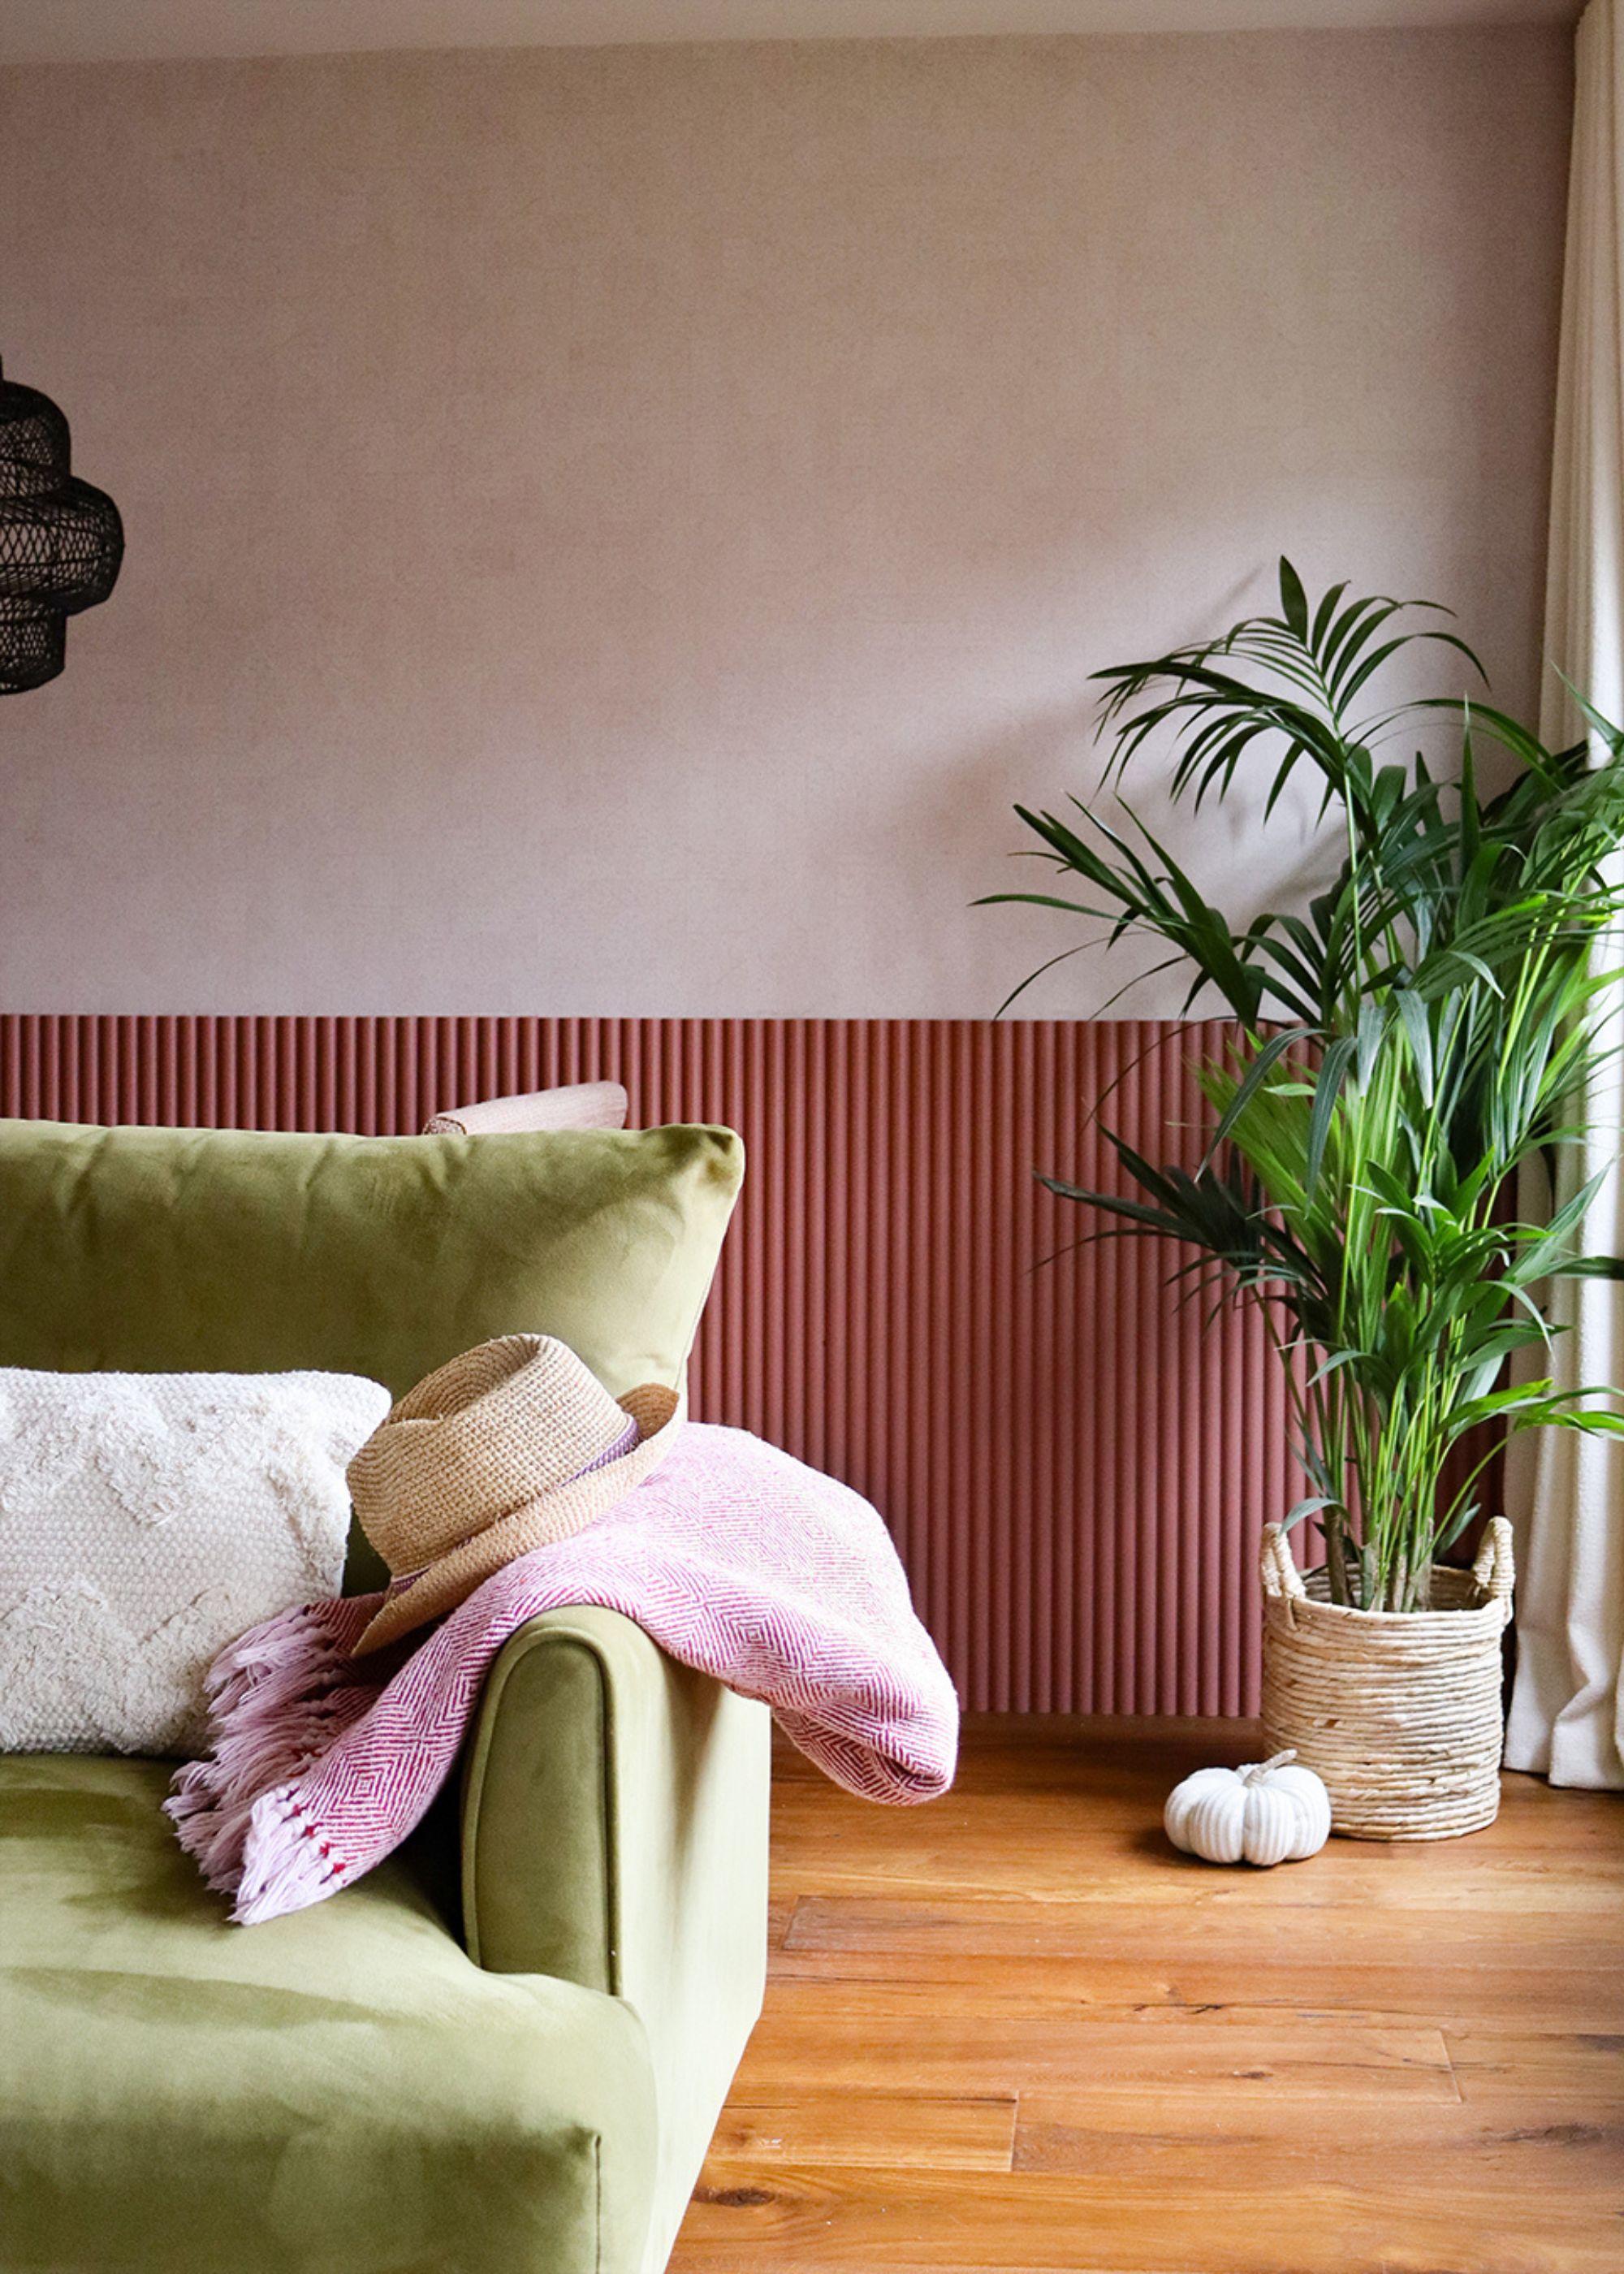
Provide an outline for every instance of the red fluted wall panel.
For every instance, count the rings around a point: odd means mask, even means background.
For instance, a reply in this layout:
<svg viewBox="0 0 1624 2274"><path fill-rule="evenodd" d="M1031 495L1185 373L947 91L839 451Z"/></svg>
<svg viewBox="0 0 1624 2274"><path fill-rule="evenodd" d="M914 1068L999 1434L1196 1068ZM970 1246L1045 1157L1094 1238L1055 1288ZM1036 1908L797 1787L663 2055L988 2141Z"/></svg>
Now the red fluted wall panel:
<svg viewBox="0 0 1624 2274"><path fill-rule="evenodd" d="M1194 1158L1200 1104L1187 1065L1220 1030L1151 1022L793 1021L9 1016L0 1020L0 1112L71 1119L389 1133L415 1131L436 1109L482 1096L598 1077L627 1082L634 1123L719 1119L742 1131L750 1159L742 1201L695 1355L695 1412L759 1431L871 1496L890 1520L924 1615L973 1709L1229 1714L1254 1710L1259 1615L1253 1564L1259 1525L1297 1498L1282 1387L1255 1320L1204 1328L1201 1305L1179 1306L1163 1283L1170 1256L1138 1240L1076 1245L1096 1224L1036 1186L1037 1167L1088 1184L1121 1184L1098 1115L1149 1154Z"/></svg>

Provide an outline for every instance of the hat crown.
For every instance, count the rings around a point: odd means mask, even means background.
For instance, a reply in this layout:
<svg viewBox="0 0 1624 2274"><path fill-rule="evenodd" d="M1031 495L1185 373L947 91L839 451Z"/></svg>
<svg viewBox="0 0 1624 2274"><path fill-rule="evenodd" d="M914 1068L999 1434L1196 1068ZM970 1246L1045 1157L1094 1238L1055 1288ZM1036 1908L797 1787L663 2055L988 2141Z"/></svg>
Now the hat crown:
<svg viewBox="0 0 1624 2274"><path fill-rule="evenodd" d="M402 1397L351 1462L346 1473L356 1513L367 1537L396 1577L417 1572L502 1516L560 1487L636 1442L637 1425L568 1345L551 1337L510 1334L463 1353L422 1381Z"/></svg>

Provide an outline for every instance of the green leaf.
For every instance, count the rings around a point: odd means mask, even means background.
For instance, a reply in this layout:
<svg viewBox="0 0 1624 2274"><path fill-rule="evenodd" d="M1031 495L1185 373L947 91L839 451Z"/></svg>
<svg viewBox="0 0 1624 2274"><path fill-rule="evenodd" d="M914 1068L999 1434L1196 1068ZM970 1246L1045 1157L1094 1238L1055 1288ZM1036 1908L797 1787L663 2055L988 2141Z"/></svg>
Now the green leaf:
<svg viewBox="0 0 1624 2274"><path fill-rule="evenodd" d="M1297 1501L1281 1522L1280 1528L1282 1532L1288 1532L1307 1518L1328 1508L1342 1506L1342 1502L1328 1495L1314 1495Z"/></svg>
<svg viewBox="0 0 1624 2274"><path fill-rule="evenodd" d="M1039 907L1102 920L1109 920L1105 912L1093 907L1044 894L1019 892L981 895L969 905L975 907L1016 904Z"/></svg>
<svg viewBox="0 0 1624 2274"><path fill-rule="evenodd" d="M1290 562L1282 554L1279 563L1279 578L1282 615L1296 638L1300 642L1307 642L1309 629L1309 614L1305 593L1300 578Z"/></svg>
<svg viewBox="0 0 1624 2274"><path fill-rule="evenodd" d="M1338 606L1348 589L1347 582L1343 582L1328 589L1319 604L1307 643L1317 658L1320 654L1330 624L1335 616Z"/></svg>
<svg viewBox="0 0 1624 2274"><path fill-rule="evenodd" d="M1396 989L1392 998L1405 1029L1420 1085L1421 1103L1430 1110L1435 1100L1435 1077L1432 1031L1425 1004L1410 989Z"/></svg>
<svg viewBox="0 0 1624 2274"><path fill-rule="evenodd" d="M1343 1035L1336 1038L1326 1050L1316 1084L1308 1128L1304 1178L1304 1198L1312 1197L1319 1182L1333 1116L1349 1066L1357 1047L1356 1038Z"/></svg>

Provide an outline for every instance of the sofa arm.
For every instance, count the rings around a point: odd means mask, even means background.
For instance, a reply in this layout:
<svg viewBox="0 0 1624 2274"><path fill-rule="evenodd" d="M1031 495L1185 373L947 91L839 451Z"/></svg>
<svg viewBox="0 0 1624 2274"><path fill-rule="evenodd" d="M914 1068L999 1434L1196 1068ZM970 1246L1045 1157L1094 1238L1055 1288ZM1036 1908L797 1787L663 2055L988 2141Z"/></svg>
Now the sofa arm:
<svg viewBox="0 0 1624 2274"><path fill-rule="evenodd" d="M463 1925L470 1954L486 1969L552 1974L626 1999L648 2031L659 2108L660 2166L648 2266L662 2266L762 1999L765 1976L770 1718L765 1709L671 1660L639 1629L613 1611L583 1608L553 1611L527 1623L503 1647L485 1688L464 1772L462 1799Z"/></svg>

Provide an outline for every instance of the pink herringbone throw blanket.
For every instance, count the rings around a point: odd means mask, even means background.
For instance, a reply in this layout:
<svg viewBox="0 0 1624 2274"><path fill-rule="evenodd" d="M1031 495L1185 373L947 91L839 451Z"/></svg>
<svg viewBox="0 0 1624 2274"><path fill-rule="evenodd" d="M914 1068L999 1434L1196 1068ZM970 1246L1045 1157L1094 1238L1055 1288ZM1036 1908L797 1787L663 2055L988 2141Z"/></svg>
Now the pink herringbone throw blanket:
<svg viewBox="0 0 1624 2274"><path fill-rule="evenodd" d="M454 1766L486 1672L504 1642L531 1616L557 1607L600 1606L628 1615L673 1657L770 1706L792 1742L836 1781L861 1796L901 1805L931 1799L951 1784L957 1752L958 1703L950 1678L913 1608L905 1576L881 1517L859 1495L744 1432L689 1422L657 1472L587 1529L517 1560L490 1578L402 1661L402 1646L355 1660L349 1651L383 1598L316 1603L256 1628L221 1655L208 1675L213 1756L181 1770L167 1809L211 1886L235 1896L234 1919L250 1924L308 1906L352 1883L390 1853L419 1822Z"/></svg>

